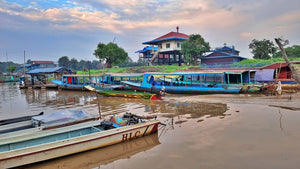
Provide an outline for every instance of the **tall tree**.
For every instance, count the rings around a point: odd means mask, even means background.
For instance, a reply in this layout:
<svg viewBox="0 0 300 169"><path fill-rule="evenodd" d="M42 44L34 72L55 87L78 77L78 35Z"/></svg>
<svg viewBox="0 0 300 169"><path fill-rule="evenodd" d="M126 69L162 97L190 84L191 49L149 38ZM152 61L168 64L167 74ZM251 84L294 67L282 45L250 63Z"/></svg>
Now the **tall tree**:
<svg viewBox="0 0 300 169"><path fill-rule="evenodd" d="M249 49L253 50L250 52L254 55L253 58L256 59L269 59L271 58L274 53L275 55L275 53L277 49L272 41L264 39L260 41L260 40L253 39L249 45Z"/></svg>
<svg viewBox="0 0 300 169"><path fill-rule="evenodd" d="M203 53L204 53L210 50L210 46L208 41L207 43L202 36L198 34L192 34L191 36L190 34L189 40L183 42L181 46L181 50L180 52L185 55L186 59L192 62L193 60L193 65L196 66L197 64L197 59L200 58L200 59L203 58Z"/></svg>
<svg viewBox="0 0 300 169"><path fill-rule="evenodd" d="M104 61L106 62L105 67L110 68L111 68L112 65L116 65L124 61L128 58L128 54L126 53L124 49L120 48L117 44L111 42L106 45L107 44L100 43L97 45L97 49L94 52L95 57L99 59L101 61L99 62Z"/></svg>
<svg viewBox="0 0 300 169"><path fill-rule="evenodd" d="M58 62L59 64L59 66L69 67L70 62L68 57L66 56L62 56L64 57L59 58Z"/></svg>

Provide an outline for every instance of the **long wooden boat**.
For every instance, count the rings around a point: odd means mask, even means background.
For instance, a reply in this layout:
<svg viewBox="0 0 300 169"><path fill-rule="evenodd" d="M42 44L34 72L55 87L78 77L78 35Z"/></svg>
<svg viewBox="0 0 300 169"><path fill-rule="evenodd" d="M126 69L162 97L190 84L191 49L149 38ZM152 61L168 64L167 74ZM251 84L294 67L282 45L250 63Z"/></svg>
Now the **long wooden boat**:
<svg viewBox="0 0 300 169"><path fill-rule="evenodd" d="M101 78L101 83L105 84L120 85L124 85L124 90L133 90L129 86L121 82L124 81L137 82L141 82L143 78L144 73L105 73Z"/></svg>
<svg viewBox="0 0 300 169"><path fill-rule="evenodd" d="M3 125L0 125L0 142L2 138L15 137L13 136L29 133L56 128L75 124L90 121L99 119L98 118L98 116L91 114L85 112L80 110L63 110L61 111L44 114L44 112L34 116L27 116L16 118L11 119L1 120Z"/></svg>
<svg viewBox="0 0 300 169"><path fill-rule="evenodd" d="M118 90L113 90L97 89L91 86L85 86L86 89L90 91L95 92L101 95L112 97L117 97L134 98L141 99L154 100L158 100L162 99L161 96L162 95L146 92L147 93L143 92L132 91Z"/></svg>
<svg viewBox="0 0 300 169"><path fill-rule="evenodd" d="M31 120L32 117L42 115L45 113L43 112L40 113L36 115L26 116L25 116L13 118L0 120L0 126L5 125L6 125L10 124L24 121Z"/></svg>
<svg viewBox="0 0 300 169"><path fill-rule="evenodd" d="M187 94L202 94L225 93L239 93L243 84L244 86L243 80L245 81L241 75L234 72L231 74L235 75L231 77L230 74L222 72L178 72L174 73L145 73L144 78L142 83L135 83L127 81L122 82L128 85L132 88L136 90L145 91L150 92L153 84L155 85L157 91L164 91L168 93Z"/></svg>
<svg viewBox="0 0 300 169"><path fill-rule="evenodd" d="M17 138L8 139L0 141L0 167L6 168L15 167L46 160L64 156L89 150L107 146L151 134L157 132L159 121L157 120L153 120L145 121L136 116L126 113L122 119L113 117L108 121L96 121L83 123L72 126L63 127L38 133L32 133L27 135L23 135Z"/></svg>
<svg viewBox="0 0 300 169"><path fill-rule="evenodd" d="M101 148L72 155L67 156L63 158L59 158L47 161L40 163L31 164L28 168L37 169L42 169L40 168L46 169L69 168L73 169L90 168L102 168L102 164L103 165L116 161L116 160L127 159L134 155L145 151L151 149L160 144L159 140L158 133L153 134L140 138L114 145Z"/></svg>
<svg viewBox="0 0 300 169"><path fill-rule="evenodd" d="M0 76L0 83L11 82L18 82L19 81L19 77L14 75L8 75L4 76Z"/></svg>
<svg viewBox="0 0 300 169"><path fill-rule="evenodd" d="M120 85L110 84L101 83L101 81L103 74L99 75L85 75L69 74L65 74L67 75L63 75L61 80L52 80L52 82L58 85L58 88L68 90L86 90L84 86L89 85L91 85L95 87L95 88L106 89L120 89L124 87L124 85Z"/></svg>

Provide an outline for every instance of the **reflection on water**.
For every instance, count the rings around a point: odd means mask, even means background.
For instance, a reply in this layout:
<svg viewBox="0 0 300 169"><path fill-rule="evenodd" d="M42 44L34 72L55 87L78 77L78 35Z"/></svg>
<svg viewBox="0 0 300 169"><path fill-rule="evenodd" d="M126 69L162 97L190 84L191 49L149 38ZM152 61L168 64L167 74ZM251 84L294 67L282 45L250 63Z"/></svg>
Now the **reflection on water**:
<svg viewBox="0 0 300 169"><path fill-rule="evenodd" d="M201 168L212 168L217 169L230 168L261 169L270 168L275 169L288 168L299 169L300 143L299 125L300 117L299 108L300 94L289 96L279 96L269 97L258 95L198 95L188 96L170 95L161 100L154 101L123 98L98 97L94 94L89 92L54 90L21 90L14 84L0 84L0 118L16 117L23 115L36 114L42 111L46 113L64 109L81 109L88 113L99 114L98 103L103 116L128 112L144 115L157 115L159 120L167 126L159 125L158 136L151 136L104 148L77 154L28 166L26 168L98 168L128 168L132 169L149 168L184 168L188 169Z"/></svg>
<svg viewBox="0 0 300 169"><path fill-rule="evenodd" d="M1 105L0 109L2 118L15 117L34 114L44 111L46 113L56 111L62 109L81 109L93 114L98 114L99 110L98 105L99 103L102 116L127 112L137 113L142 115L149 114L156 114L160 116L168 118L185 115L190 115L186 118L199 118L203 116L212 117L219 116L224 117L227 110L227 105L222 103L189 102L174 101L170 102L162 100L144 100L128 98L109 97L97 96L90 92L74 91L56 90L34 89L25 89L19 90L18 85L8 84L1 84L0 101Z"/></svg>
<svg viewBox="0 0 300 169"><path fill-rule="evenodd" d="M24 169L28 168L33 169L40 169L38 168L49 169L58 168L62 169L93 168L97 167L101 168L100 166L117 160L129 158L134 155L148 150L160 144L158 137L158 133L151 135L121 143L115 145L102 148L72 155L61 158L50 160L47 161L20 167L20 168Z"/></svg>

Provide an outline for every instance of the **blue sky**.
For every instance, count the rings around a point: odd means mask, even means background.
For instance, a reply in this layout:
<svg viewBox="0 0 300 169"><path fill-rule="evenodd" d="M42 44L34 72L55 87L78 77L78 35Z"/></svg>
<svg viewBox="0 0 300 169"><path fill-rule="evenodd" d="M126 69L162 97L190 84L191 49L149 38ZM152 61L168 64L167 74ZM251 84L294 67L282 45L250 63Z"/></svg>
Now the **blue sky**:
<svg viewBox="0 0 300 169"><path fill-rule="evenodd" d="M26 53L26 59L37 60L50 60L57 61L60 57L65 56L79 60L94 60L93 52L99 42L106 43L113 41L123 48L133 60L137 61L138 55L134 52L143 48L142 42L149 41L172 31L176 31L176 26L179 25L179 31L186 34L200 34L213 48L222 46L225 42L228 46L235 46L242 57L253 58L248 46L253 38L260 40L265 39L273 40L277 37L282 37L289 40L291 45L300 45L300 0L294 0L200 0L106 0L38 0L34 1L22 0L0 0L0 62L7 61L12 61L23 64L24 49Z"/></svg>

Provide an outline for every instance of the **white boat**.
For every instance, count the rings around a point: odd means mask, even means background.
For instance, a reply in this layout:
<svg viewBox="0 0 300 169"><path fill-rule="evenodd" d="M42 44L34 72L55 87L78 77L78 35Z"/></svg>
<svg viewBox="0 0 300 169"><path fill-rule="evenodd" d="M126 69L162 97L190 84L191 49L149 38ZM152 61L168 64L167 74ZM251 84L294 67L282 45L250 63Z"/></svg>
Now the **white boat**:
<svg viewBox="0 0 300 169"><path fill-rule="evenodd" d="M108 121L92 121L78 124L44 131L35 133L23 134L18 136L0 140L0 168L7 168L19 166L55 158L81 152L106 146L122 142L147 135L157 132L159 121L157 120L153 120L145 121L138 117L131 114L126 113L122 119L113 117Z"/></svg>
<svg viewBox="0 0 300 169"><path fill-rule="evenodd" d="M88 121L97 120L98 116L91 114L85 112L81 110L63 110L61 111L44 114L43 112L38 115L32 116L27 116L16 118L11 119L1 120L3 125L0 125L0 142L2 138L13 137L17 135L23 134L27 134L31 132L36 132L38 131L67 126L67 125L71 125Z"/></svg>

